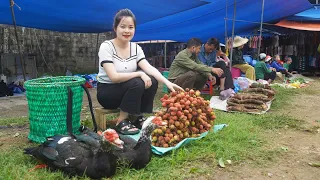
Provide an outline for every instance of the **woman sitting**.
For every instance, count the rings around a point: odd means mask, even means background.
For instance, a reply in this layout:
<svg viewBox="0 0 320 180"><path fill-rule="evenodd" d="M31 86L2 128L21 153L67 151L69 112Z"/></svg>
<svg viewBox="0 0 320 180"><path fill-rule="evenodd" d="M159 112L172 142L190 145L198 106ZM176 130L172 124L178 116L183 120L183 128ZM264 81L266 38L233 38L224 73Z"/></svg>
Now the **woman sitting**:
<svg viewBox="0 0 320 180"><path fill-rule="evenodd" d="M153 102L158 86L158 81L164 83L172 92L176 89L182 90L182 88L164 78L158 70L149 64L145 57L144 53L141 47L135 43L130 42L134 35L136 26L136 20L134 14L128 9L122 9L115 15L113 27L116 34L116 38L103 42L100 47L99 54L99 67L97 91L97 98L99 103L106 109L115 109L120 108L120 113L118 119L117 117L116 129L120 134L136 134L140 131L136 128L140 126L144 119L141 113L153 113ZM129 122L129 114L134 116L133 122ZM142 71L136 71L139 67Z"/></svg>
<svg viewBox="0 0 320 180"><path fill-rule="evenodd" d="M259 55L260 61L257 62L255 66L255 72L257 80L260 79L267 80L269 84L276 78L276 70L273 68L272 67L268 68L265 62L267 62L271 60L272 59L271 57L266 55L265 53L262 53Z"/></svg>
<svg viewBox="0 0 320 180"><path fill-rule="evenodd" d="M253 80L257 79L256 78L255 75L255 69L244 60L242 50L244 46L248 41L248 39L237 36L234 38L233 45L233 52L232 50L233 56L231 62L232 62L232 66L241 70L246 76L246 78Z"/></svg>

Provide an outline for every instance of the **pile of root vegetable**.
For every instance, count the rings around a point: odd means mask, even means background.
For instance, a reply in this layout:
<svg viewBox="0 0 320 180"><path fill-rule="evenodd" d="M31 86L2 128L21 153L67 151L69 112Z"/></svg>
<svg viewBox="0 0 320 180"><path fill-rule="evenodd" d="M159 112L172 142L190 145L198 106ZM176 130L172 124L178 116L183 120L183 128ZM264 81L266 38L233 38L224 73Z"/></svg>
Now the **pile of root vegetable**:
<svg viewBox="0 0 320 180"><path fill-rule="evenodd" d="M215 118L216 118L212 108L211 109L209 105L209 101L204 100L200 95L200 91L186 89L185 92L171 92L169 95L165 94L161 99L163 109L155 115L157 118L161 118L163 121L167 122L167 127L157 128L152 133L152 145L159 147L173 147L184 139L191 137L197 137L201 134L209 130L213 127Z"/></svg>
<svg viewBox="0 0 320 180"><path fill-rule="evenodd" d="M249 86L249 88L245 89L241 92L235 95L227 100L227 110L229 111L233 111L257 113L262 113L260 112L265 111L269 108L268 107L266 103L270 101L274 98L275 92L269 85L257 83L254 83Z"/></svg>

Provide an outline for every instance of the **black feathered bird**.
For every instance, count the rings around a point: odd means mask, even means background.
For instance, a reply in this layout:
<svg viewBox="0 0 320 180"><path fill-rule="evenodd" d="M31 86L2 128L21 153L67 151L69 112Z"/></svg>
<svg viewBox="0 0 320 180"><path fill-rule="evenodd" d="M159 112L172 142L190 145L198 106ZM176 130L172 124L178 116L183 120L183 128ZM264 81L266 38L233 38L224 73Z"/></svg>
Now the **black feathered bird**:
<svg viewBox="0 0 320 180"><path fill-rule="evenodd" d="M60 170L67 174L72 176L77 175L81 176L85 175L91 178L97 179L98 178L109 177L115 174L117 163L117 157L113 153L113 148L116 147L121 150L123 142L119 138L118 134L114 130L108 129L99 136L91 134L87 134L75 135L75 139L71 136L59 135L47 138L47 141L37 147L27 148L24 153L32 156L46 164L51 170Z"/></svg>
<svg viewBox="0 0 320 180"><path fill-rule="evenodd" d="M166 123L159 118L157 118L153 116L147 118L142 127L140 137L138 141L126 136L120 135L120 138L124 143L123 149L119 149L115 148L114 154L119 158L120 164L128 165L128 166L132 168L139 169L143 168L150 162L152 153L151 148L151 143L150 136L153 131L158 127L166 125Z"/></svg>

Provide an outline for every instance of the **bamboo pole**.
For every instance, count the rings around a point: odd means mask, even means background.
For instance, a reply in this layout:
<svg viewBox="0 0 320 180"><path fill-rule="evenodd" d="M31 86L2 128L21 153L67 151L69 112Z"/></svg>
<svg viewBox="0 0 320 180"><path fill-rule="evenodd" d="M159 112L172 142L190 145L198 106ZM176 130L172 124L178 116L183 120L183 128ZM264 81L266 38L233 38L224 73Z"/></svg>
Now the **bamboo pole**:
<svg viewBox="0 0 320 180"><path fill-rule="evenodd" d="M16 38L18 49L19 54L20 58L20 60L23 76L25 82L26 80L26 75L23 57L21 52L19 39L16 26L16 21L14 11L14 4L13 0L9 0L9 2L11 10L12 17L14 28Z"/></svg>
<svg viewBox="0 0 320 180"><path fill-rule="evenodd" d="M233 46L234 36L235 23L236 13L236 0L234 0L234 11L233 16L232 31L232 40L231 45L230 60L230 71L232 67L233 50Z"/></svg>
<svg viewBox="0 0 320 180"><path fill-rule="evenodd" d="M262 0L262 10L261 15L260 28L260 32L258 44L258 56L260 53L261 44L262 32L263 19L264 13L264 6L265 2L266 1Z"/></svg>

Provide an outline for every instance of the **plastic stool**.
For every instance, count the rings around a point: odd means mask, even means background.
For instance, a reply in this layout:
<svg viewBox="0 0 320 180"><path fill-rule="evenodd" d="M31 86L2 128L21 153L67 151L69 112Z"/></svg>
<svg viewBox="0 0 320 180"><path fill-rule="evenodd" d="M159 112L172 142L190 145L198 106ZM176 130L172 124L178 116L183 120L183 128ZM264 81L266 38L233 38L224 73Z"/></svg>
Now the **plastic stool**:
<svg viewBox="0 0 320 180"><path fill-rule="evenodd" d="M236 68L232 67L231 70L232 77L233 79L241 76L241 72L242 73L240 69L238 68Z"/></svg>
<svg viewBox="0 0 320 180"><path fill-rule="evenodd" d="M204 94L209 94L211 97L213 94L213 86L212 81L207 81L207 84L209 84L209 88L205 88L201 90L201 93Z"/></svg>

